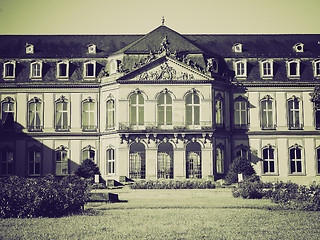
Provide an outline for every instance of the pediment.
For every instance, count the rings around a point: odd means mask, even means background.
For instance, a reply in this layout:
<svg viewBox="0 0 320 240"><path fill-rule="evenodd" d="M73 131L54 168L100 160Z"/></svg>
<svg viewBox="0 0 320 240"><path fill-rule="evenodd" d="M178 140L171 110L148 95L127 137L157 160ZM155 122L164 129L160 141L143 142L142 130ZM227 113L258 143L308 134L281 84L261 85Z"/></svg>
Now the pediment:
<svg viewBox="0 0 320 240"><path fill-rule="evenodd" d="M193 68L185 64L175 60L168 57L163 57L155 61L133 71L125 75L118 80L121 81L169 81L195 81L212 80L212 78Z"/></svg>

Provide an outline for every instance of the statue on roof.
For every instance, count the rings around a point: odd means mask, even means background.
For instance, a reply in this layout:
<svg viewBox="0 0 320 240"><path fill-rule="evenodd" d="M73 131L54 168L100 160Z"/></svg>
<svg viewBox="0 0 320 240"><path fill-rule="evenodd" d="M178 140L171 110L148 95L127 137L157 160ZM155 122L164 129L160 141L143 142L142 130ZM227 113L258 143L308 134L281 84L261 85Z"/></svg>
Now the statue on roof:
<svg viewBox="0 0 320 240"><path fill-rule="evenodd" d="M170 42L169 44L168 38L166 35L165 37L162 41L160 47L160 51L159 51L160 53L164 52L168 53L169 52L169 48Z"/></svg>

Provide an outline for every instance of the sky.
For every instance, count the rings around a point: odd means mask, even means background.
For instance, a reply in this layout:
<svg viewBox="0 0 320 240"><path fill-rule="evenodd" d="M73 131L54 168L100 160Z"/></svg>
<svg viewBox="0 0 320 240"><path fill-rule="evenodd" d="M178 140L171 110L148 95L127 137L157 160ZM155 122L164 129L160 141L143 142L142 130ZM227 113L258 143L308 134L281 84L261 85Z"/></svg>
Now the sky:
<svg viewBox="0 0 320 240"><path fill-rule="evenodd" d="M160 26L162 17L165 17L165 25L182 34L280 34L293 33L320 34L320 0L0 0L0 35L29 34L33 35L46 34L145 34Z"/></svg>

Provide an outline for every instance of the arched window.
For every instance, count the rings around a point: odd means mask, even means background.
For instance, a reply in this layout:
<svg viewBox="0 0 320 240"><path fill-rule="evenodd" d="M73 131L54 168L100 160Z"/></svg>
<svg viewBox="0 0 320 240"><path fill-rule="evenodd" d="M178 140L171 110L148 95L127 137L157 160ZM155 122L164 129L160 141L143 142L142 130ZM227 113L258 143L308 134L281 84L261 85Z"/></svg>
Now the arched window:
<svg viewBox="0 0 320 240"><path fill-rule="evenodd" d="M236 98L234 102L234 127L237 129L247 129L248 125L248 103L247 99L241 96L240 96Z"/></svg>
<svg viewBox="0 0 320 240"><path fill-rule="evenodd" d="M67 61L62 61L57 64L57 78L62 79L67 79L69 76L69 62Z"/></svg>
<svg viewBox="0 0 320 240"><path fill-rule="evenodd" d="M265 60L261 62L260 63L260 69L261 77L263 78L272 77L273 75L273 61L271 60Z"/></svg>
<svg viewBox="0 0 320 240"><path fill-rule="evenodd" d="M218 94L217 95L215 101L215 115L216 127L218 128L222 128L224 125L224 112L223 99L220 93Z"/></svg>
<svg viewBox="0 0 320 240"><path fill-rule="evenodd" d="M106 102L106 109L107 107L106 112L107 113L106 120L106 129L113 129L115 126L115 106L114 101L115 100L111 99Z"/></svg>
<svg viewBox="0 0 320 240"><path fill-rule="evenodd" d="M31 176L40 176L41 168L41 152L40 150L36 148L33 148L28 151L28 175Z"/></svg>
<svg viewBox="0 0 320 240"><path fill-rule="evenodd" d="M139 142L135 142L130 145L129 159L129 177L133 179L144 179L145 177L145 147L143 143Z"/></svg>
<svg viewBox="0 0 320 240"><path fill-rule="evenodd" d="M116 174L115 173L115 153L114 149L110 148L111 149L107 149L106 153L107 169L106 171L108 175Z"/></svg>
<svg viewBox="0 0 320 240"><path fill-rule="evenodd" d="M165 178L169 179L173 178L173 147L171 143L167 142L161 142L158 147L157 173L158 178Z"/></svg>
<svg viewBox="0 0 320 240"><path fill-rule="evenodd" d="M42 76L42 62L33 62L32 64L31 62L30 78L41 78Z"/></svg>
<svg viewBox="0 0 320 240"><path fill-rule="evenodd" d="M94 131L96 130L95 117L95 103L90 97L82 102L82 130L85 131Z"/></svg>
<svg viewBox="0 0 320 240"><path fill-rule="evenodd" d="M292 146L289 150L290 162L290 173L293 174L298 174L303 172L303 156L302 147L297 145Z"/></svg>
<svg viewBox="0 0 320 240"><path fill-rule="evenodd" d="M157 100L157 106L158 112L157 110L158 120L158 125L172 125L172 99L169 93L160 93Z"/></svg>
<svg viewBox="0 0 320 240"><path fill-rule="evenodd" d="M129 99L130 111L130 125L136 126L140 126L144 125L144 98L142 94L140 93L136 93L132 95L131 95Z"/></svg>
<svg viewBox="0 0 320 240"><path fill-rule="evenodd" d="M15 114L14 105L14 99L10 97L6 97L1 103L1 113L2 125L4 129L13 129L14 127L14 112Z"/></svg>
<svg viewBox="0 0 320 240"><path fill-rule="evenodd" d="M300 75L300 61L298 60L291 60L287 62L287 75L289 78L292 77L299 77Z"/></svg>
<svg viewBox="0 0 320 240"><path fill-rule="evenodd" d="M195 142L189 142L186 148L186 160L187 158L186 167L186 177L189 178L200 178L202 177L201 164L201 147L199 143Z"/></svg>
<svg viewBox="0 0 320 240"><path fill-rule="evenodd" d="M224 146L220 144L218 146L217 144L216 151L216 172L220 174L223 174L224 172L224 154L225 156L224 150Z"/></svg>
<svg viewBox="0 0 320 240"><path fill-rule="evenodd" d="M82 151L82 163L83 161L88 159L94 162L95 162L95 151L93 147L89 145L90 146L85 147Z"/></svg>
<svg viewBox="0 0 320 240"><path fill-rule="evenodd" d="M29 101L28 104L28 127L29 131L40 131L42 128L42 115L41 117L42 107L41 101L39 98L35 97Z"/></svg>
<svg viewBox="0 0 320 240"><path fill-rule="evenodd" d="M3 176L12 175L14 172L14 154L12 149L7 147L3 148L2 148L0 152L0 165L1 169L0 173L2 177Z"/></svg>
<svg viewBox="0 0 320 240"><path fill-rule="evenodd" d="M266 174L272 174L276 172L276 162L275 152L276 154L274 147L273 147L271 145L264 147L262 150L263 168L263 173Z"/></svg>
<svg viewBox="0 0 320 240"><path fill-rule="evenodd" d="M84 63L84 77L87 78L95 78L96 74L96 62L94 61L91 61Z"/></svg>
<svg viewBox="0 0 320 240"><path fill-rule="evenodd" d="M292 98L288 100L287 104L288 108L288 123L289 129L301 129L303 128L302 119L302 104L300 100L295 96L292 97Z"/></svg>
<svg viewBox="0 0 320 240"><path fill-rule="evenodd" d="M68 106L69 104L67 99L63 96L62 96L56 101L55 106L55 129L58 131L64 131L69 130L69 113Z"/></svg>
<svg viewBox="0 0 320 240"><path fill-rule="evenodd" d="M200 125L200 99L196 92L192 92L187 95L185 99L186 109L186 123L188 126L191 125L193 126Z"/></svg>
<svg viewBox="0 0 320 240"><path fill-rule="evenodd" d="M14 61L10 61L3 64L4 67L3 74L4 79L12 79L12 81L15 77L15 74L16 62Z"/></svg>
<svg viewBox="0 0 320 240"><path fill-rule="evenodd" d="M249 149L248 147L241 144L242 145L237 146L235 152L235 158L245 158L249 160Z"/></svg>
<svg viewBox="0 0 320 240"><path fill-rule="evenodd" d="M246 60L241 60L234 62L234 69L236 77L246 77L247 75L247 64Z"/></svg>
<svg viewBox="0 0 320 240"><path fill-rule="evenodd" d="M68 153L68 149L65 147L61 145L60 147L55 150L55 155L56 171L56 175L67 175L69 172L69 166Z"/></svg>
<svg viewBox="0 0 320 240"><path fill-rule="evenodd" d="M267 96L263 98L260 102L261 116L261 128L264 129L275 129L276 125L275 124L275 115L274 102L272 98L268 95Z"/></svg>

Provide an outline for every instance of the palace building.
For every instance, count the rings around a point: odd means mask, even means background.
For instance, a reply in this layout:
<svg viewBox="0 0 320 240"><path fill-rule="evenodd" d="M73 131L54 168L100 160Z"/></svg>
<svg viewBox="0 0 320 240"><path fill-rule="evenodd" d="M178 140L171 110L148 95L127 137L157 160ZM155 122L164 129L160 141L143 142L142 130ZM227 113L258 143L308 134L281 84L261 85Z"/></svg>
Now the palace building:
<svg viewBox="0 0 320 240"><path fill-rule="evenodd" d="M320 94L318 99L317 88L320 84L320 35L251 35L179 34L163 24L146 35L0 35L0 119L0 176L17 175L34 177L49 174L61 176L73 173L84 159L92 159L99 167L104 180L144 179L212 178L216 180L224 177L231 162L237 157L246 157L264 181L280 180L307 183L320 180Z"/></svg>

